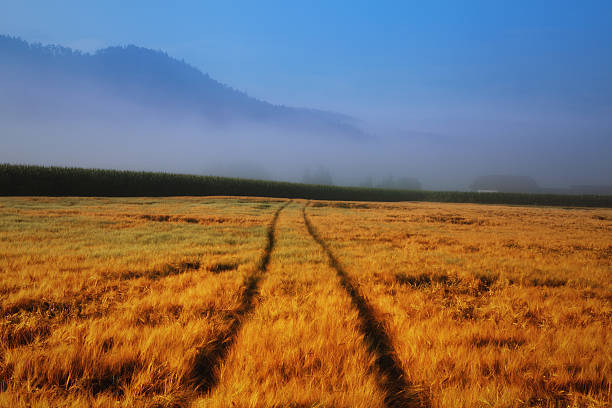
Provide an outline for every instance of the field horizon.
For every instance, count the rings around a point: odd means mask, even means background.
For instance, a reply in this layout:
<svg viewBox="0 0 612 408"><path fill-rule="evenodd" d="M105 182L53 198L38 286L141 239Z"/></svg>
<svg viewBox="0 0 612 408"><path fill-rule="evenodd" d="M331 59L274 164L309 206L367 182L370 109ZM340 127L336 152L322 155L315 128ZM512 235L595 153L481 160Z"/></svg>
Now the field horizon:
<svg viewBox="0 0 612 408"><path fill-rule="evenodd" d="M522 205L612 208L612 195L520 193L451 191L412 190L390 189L296 183L289 182L156 172L121 170L91 169L86 168L7 164L0 163L0 196L90 196L127 197L148 196L152 197L169 196L244 196L325 200L387 202L412 201Z"/></svg>

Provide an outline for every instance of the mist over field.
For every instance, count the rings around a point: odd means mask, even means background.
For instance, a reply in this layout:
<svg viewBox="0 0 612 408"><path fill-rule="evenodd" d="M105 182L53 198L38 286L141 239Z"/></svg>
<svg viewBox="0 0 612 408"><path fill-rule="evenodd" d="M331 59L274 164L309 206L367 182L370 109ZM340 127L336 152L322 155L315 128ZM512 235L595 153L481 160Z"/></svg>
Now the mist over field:
<svg viewBox="0 0 612 408"><path fill-rule="evenodd" d="M249 64L222 73L219 82L197 59L209 49L200 50L194 61L180 59L183 49L157 51L164 43L151 48L128 45L139 38L124 37L117 47L83 47L83 43L66 42L86 49L86 53L46 41L43 45L8 36L0 37L0 162L160 171L345 185L458 190L477 189L477 177L495 175L527 178L544 191L563 192L574 185L612 186L612 51L598 38L583 50L570 40L562 52L557 42L574 33L594 35L600 31L561 24L534 45L524 45L529 33L510 31L518 38L501 36L496 40L507 47L492 52L493 41L479 54L471 48L474 38L464 40L456 68L448 65L449 51L444 47L430 56L432 65L426 65L422 56L409 62L397 60L398 44L390 40L384 64L397 63L399 67L371 68L367 54L346 72L364 69L363 80L353 78L351 91L340 75L337 89L330 85L330 75L321 74L318 83L297 69L293 94L278 60L269 59L270 72L276 72L276 86L269 77L245 79ZM213 71L220 72L211 55L219 51L213 48L208 61ZM367 27L363 29L380 38L379 27ZM403 52L423 49L411 41ZM547 49L551 63L537 53ZM266 85L275 103L266 102ZM519 42L525 46L520 54L515 47ZM314 70L321 62L310 60ZM300 84L300 75L309 80ZM318 98L312 96L319 86Z"/></svg>

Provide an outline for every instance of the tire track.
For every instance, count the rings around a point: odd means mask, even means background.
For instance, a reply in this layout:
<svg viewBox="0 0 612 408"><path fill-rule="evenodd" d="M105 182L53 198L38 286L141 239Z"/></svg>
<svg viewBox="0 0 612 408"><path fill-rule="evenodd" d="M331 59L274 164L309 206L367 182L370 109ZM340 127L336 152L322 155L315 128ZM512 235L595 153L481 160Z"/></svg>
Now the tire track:
<svg viewBox="0 0 612 408"><path fill-rule="evenodd" d="M216 338L201 349L195 359L191 380L199 392L206 393L210 392L218 383L217 370L225 358L228 352L235 341L238 333L246 318L254 308L254 299L258 292L259 284L267 270L271 255L275 245L276 224L281 211L290 204L290 200L277 209L267 229L267 244L254 272L247 276L244 283L241 303L238 309L233 313L232 322L228 328L220 333Z"/></svg>
<svg viewBox="0 0 612 408"><path fill-rule="evenodd" d="M305 205L302 210L304 220L308 231L314 240L321 246L328 257L331 265L336 271L341 285L349 295L354 306L358 311L360 322L360 328L364 336L369 352L375 356L375 363L380 375L378 377L379 383L385 394L384 400L387 407L421 407L425 405L416 393L412 392L410 385L406 381L405 376L390 338L381 324L376 318L373 309L359 292L358 288L345 271L328 245L320 236L308 217Z"/></svg>

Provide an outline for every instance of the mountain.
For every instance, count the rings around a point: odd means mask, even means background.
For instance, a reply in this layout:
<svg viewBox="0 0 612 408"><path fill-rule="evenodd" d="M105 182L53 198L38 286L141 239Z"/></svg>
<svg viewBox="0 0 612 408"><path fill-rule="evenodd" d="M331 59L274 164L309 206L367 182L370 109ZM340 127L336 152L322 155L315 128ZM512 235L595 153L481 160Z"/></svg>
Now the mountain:
<svg viewBox="0 0 612 408"><path fill-rule="evenodd" d="M359 128L357 120L345 115L324 111L275 105L251 97L217 81L197 69L162 52L130 45L125 47L109 47L90 54L55 45L30 44L20 39L0 35L0 88L4 96L4 105L0 102L0 108L10 109L17 115L27 112L24 116L31 119L34 112L39 117L51 117L76 115L80 118L101 113L114 117L122 113L114 111L112 106L100 104L104 100L112 101L111 105L127 104L137 110L147 112L151 111L203 119L209 124L221 127L238 123L268 127L280 130L289 137L294 134L335 138L364 139L369 136Z"/></svg>

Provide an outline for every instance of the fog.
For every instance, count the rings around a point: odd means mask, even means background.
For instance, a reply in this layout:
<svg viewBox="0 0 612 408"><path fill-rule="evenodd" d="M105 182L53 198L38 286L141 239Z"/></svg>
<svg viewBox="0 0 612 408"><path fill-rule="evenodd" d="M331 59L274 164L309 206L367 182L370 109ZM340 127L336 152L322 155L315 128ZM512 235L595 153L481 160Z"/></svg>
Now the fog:
<svg viewBox="0 0 612 408"><path fill-rule="evenodd" d="M0 67L0 162L190 173L289 181L307 181L305 174L327 173L336 185L378 184L390 178L416 178L425 189L466 190L475 177L492 174L532 176L542 187L564 188L573 185L612 185L612 111L577 112L552 106L533 110L528 106L508 108L473 104L464 106L433 100L411 106L383 108L379 106L360 112L342 111L348 116L312 111L293 111L256 101L245 95L230 94L245 104L265 108L265 114L233 114L233 102L225 104L222 116L183 91L174 91L176 77L164 85L157 76L150 83L133 85L138 91L124 89L123 83L90 75L66 75L39 69L44 62L37 61L30 70L23 70L23 63ZM152 94L152 83L163 90Z"/></svg>
<svg viewBox="0 0 612 408"><path fill-rule="evenodd" d="M375 182L389 176L417 178L426 189L465 190L475 177L487 174L511 174L532 176L543 186L563 187L575 184L612 184L612 142L606 129L581 129L577 126L550 125L532 126L517 124L511 127L483 121L441 130L440 134L411 130L410 123L393 127L372 123L363 123L370 137L364 140L355 140L334 134L315 134L244 121L219 125L193 115L168 112L152 107L137 105L108 94L93 86L80 88L84 92L70 105L46 110L47 106L13 104L11 100L3 99L0 108L0 162L160 171L293 181L301 181L305 172L325 167L331 175L335 185L357 185L371 177ZM38 99L50 101L62 95Z"/></svg>

